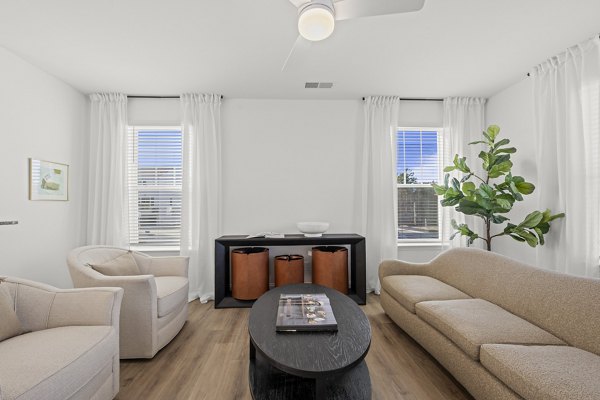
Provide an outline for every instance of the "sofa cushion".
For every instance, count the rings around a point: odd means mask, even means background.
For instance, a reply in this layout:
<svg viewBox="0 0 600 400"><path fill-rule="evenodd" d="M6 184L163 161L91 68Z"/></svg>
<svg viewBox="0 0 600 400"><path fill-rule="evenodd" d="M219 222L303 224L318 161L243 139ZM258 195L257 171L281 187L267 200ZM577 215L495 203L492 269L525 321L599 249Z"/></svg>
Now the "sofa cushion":
<svg viewBox="0 0 600 400"><path fill-rule="evenodd" d="M2 341L21 334L24 332L20 321L15 311L13 299L4 283L4 286L0 280L0 342Z"/></svg>
<svg viewBox="0 0 600 400"><path fill-rule="evenodd" d="M166 276L162 277L155 277L156 285L157 289L158 305L157 309L158 317L163 317L180 308L181 304L188 301L188 279L184 277L174 276Z"/></svg>
<svg viewBox="0 0 600 400"><path fill-rule="evenodd" d="M422 302L416 305L416 314L438 330L475 360L479 359L480 345L485 344L496 344L500 343L519 344L538 344L561 345L565 344L562 340L521 318L508 312L492 303L481 299L467 299L463 300L433 301Z"/></svg>
<svg viewBox="0 0 600 400"><path fill-rule="evenodd" d="M415 314L415 304L423 301L440 300L469 299L471 297L457 289L438 280L427 276L415 275L394 275L385 277L382 282L382 286L391 296L408 310Z"/></svg>
<svg viewBox="0 0 600 400"><path fill-rule="evenodd" d="M25 334L0 342L0 384L2 391L2 400L25 399L67 399L87 384L90 378L112 361L118 344L118 335L112 326L69 326L42 330Z"/></svg>
<svg viewBox="0 0 600 400"><path fill-rule="evenodd" d="M600 400L600 356L574 347L566 346L532 346L493 344L486 344L481 347L481 362L484 367L501 380L508 386L527 400L566 400L571 399L586 400Z"/></svg>
<svg viewBox="0 0 600 400"><path fill-rule="evenodd" d="M120 256L109 261L105 262L101 264L89 264L93 269L99 272L104 275L111 276L125 276L140 275L140 270L131 252L128 252Z"/></svg>

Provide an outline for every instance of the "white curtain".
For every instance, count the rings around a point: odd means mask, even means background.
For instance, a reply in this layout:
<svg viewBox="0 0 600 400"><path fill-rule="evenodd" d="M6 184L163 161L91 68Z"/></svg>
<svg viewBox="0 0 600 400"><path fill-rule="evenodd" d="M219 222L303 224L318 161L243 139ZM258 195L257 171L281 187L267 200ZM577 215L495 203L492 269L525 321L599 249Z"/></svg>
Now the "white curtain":
<svg viewBox="0 0 600 400"><path fill-rule="evenodd" d="M537 249L538 266L576 275L597 277L600 249L600 39L596 36L537 66L532 73L534 85L534 126L537 144L538 181L537 186L539 210L549 208L555 213L566 212L566 218L554 221L546 244Z"/></svg>
<svg viewBox="0 0 600 400"><path fill-rule="evenodd" d="M87 243L97 245L112 245L120 247L128 247L128 197L126 173L127 169L126 155L127 133L127 98L124 94L110 93L99 93L90 95L91 105L90 123L88 195Z"/></svg>
<svg viewBox="0 0 600 400"><path fill-rule="evenodd" d="M485 129L485 108L486 98L459 97L444 98L443 107L443 167L451 165L455 154L461 157L467 157L467 164L478 176L482 176L482 166L478 155L481 150L481 145L468 145L468 143L482 139L482 133ZM476 233L483 234L483 223L481 219L473 216L466 216L455 211L453 207L444 207L442 214L442 243L455 247L465 247L467 243L465 238L458 235L450 242L449 238L453 231L450 222L454 218L459 224L465 223ZM476 247L483 247L484 242L478 240L472 245Z"/></svg>
<svg viewBox="0 0 600 400"><path fill-rule="evenodd" d="M398 255L397 250L397 188L395 142L395 134L397 130L400 101L400 97L366 97L364 105L365 124L361 178L361 197L360 202L361 232L366 238L366 258L367 290L379 293L380 289L380 283L378 277L378 269L380 262L386 259L396 259Z"/></svg>
<svg viewBox="0 0 600 400"><path fill-rule="evenodd" d="M190 257L190 294L192 298L199 297L202 303L214 298L214 240L221 234L221 119L220 114L221 96L212 94L185 94L181 96L183 144L183 190L182 209L181 254Z"/></svg>

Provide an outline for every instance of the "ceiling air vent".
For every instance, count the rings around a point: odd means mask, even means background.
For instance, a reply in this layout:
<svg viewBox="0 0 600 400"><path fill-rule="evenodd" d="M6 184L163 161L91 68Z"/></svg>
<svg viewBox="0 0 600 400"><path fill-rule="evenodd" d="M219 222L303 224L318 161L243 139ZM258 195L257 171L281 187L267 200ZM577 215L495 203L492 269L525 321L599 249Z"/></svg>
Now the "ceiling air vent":
<svg viewBox="0 0 600 400"><path fill-rule="evenodd" d="M325 89L329 89L333 87L333 83L331 82L306 82L305 84L305 88L309 89L320 88Z"/></svg>

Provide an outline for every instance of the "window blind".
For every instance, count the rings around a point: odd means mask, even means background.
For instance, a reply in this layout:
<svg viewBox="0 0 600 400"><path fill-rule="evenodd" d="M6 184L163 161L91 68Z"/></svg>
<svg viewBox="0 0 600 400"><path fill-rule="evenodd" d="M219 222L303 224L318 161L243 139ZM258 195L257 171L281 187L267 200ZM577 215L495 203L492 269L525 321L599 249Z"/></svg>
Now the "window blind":
<svg viewBox="0 0 600 400"><path fill-rule="evenodd" d="M128 179L130 244L140 246L159 246L178 247L180 242L182 184L182 136L180 127L130 127L128 134Z"/></svg>
<svg viewBox="0 0 600 400"><path fill-rule="evenodd" d="M398 227L398 240L440 240L440 216L439 203L431 184L440 180L441 172L441 137L437 129L406 128L397 130L396 147L397 155Z"/></svg>

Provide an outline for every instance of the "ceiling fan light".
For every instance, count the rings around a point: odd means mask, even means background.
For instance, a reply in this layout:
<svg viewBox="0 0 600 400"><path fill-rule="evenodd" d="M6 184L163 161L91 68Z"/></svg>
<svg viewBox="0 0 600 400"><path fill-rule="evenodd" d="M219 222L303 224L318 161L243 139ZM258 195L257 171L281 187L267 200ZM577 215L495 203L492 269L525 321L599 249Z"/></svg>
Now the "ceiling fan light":
<svg viewBox="0 0 600 400"><path fill-rule="evenodd" d="M298 21L298 29L301 36L310 41L319 41L325 39L331 35L335 26L335 19L332 10L324 5L314 4L303 9L300 13Z"/></svg>

